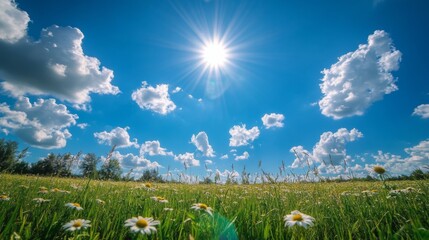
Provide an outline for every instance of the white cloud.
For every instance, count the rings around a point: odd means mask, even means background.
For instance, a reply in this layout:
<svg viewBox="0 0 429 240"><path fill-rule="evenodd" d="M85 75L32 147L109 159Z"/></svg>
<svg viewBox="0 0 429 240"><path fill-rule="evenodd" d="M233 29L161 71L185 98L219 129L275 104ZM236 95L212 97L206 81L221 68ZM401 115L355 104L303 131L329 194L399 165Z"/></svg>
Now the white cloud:
<svg viewBox="0 0 429 240"><path fill-rule="evenodd" d="M165 148L163 148L160 146L160 142L156 140L157 141L147 141L143 144L142 145L140 149L140 155L143 155L148 154L151 156L157 155L161 155L165 156L166 155L173 156L173 153L171 152L167 152Z"/></svg>
<svg viewBox="0 0 429 240"><path fill-rule="evenodd" d="M313 151L313 156L316 161L320 162L324 162L329 165L341 165L346 160L350 158L347 154L345 146L347 142L352 142L364 136L361 132L354 128L350 131L344 128L342 128L337 130L337 132L333 133L329 131L322 134L318 143L314 146Z"/></svg>
<svg viewBox="0 0 429 240"><path fill-rule="evenodd" d="M223 160L230 158L228 156L228 155L229 154L224 154L226 155L223 155L219 158Z"/></svg>
<svg viewBox="0 0 429 240"><path fill-rule="evenodd" d="M382 99L384 95L389 94L399 89L395 84L395 80L391 72L399 69L399 65L402 53L393 46L392 40L386 32L378 30L371 35L369 35L367 44L361 44L356 51L347 53L339 58L338 62L334 64L328 69L324 69L322 72L324 76L320 85L321 90L324 96L318 103L323 115L338 119L358 115L363 115L366 109L370 107L373 103Z"/></svg>
<svg viewBox="0 0 429 240"><path fill-rule="evenodd" d="M291 168L295 168L312 167L312 166L314 162L313 161L312 154L308 151L303 148L303 146L295 146L290 149L290 152L294 154L295 156L295 158L291 166Z"/></svg>
<svg viewBox="0 0 429 240"><path fill-rule="evenodd" d="M208 165L212 165L213 163L213 161L211 160L205 160L205 164Z"/></svg>
<svg viewBox="0 0 429 240"><path fill-rule="evenodd" d="M229 131L229 132L231 136L229 146L234 147L249 145L252 142L259 136L260 132L258 128L256 126L248 130L247 131L246 126L244 123L242 126L236 125L232 127Z"/></svg>
<svg viewBox="0 0 429 240"><path fill-rule="evenodd" d="M176 106L170 99L168 91L168 84L162 84L158 85L154 88L155 87L150 86L144 81L141 88L136 90L132 94L132 99L138 104L141 109L151 110L155 112L160 114L165 115L174 110Z"/></svg>
<svg viewBox="0 0 429 240"><path fill-rule="evenodd" d="M426 161L426 163L429 159L429 140L424 140L426 141L422 141L417 145L415 146L410 148L406 148L405 151L407 153L410 155L407 161L420 162Z"/></svg>
<svg viewBox="0 0 429 240"><path fill-rule="evenodd" d="M113 71L104 67L100 67L100 62L97 58L86 56L83 51L82 46L83 34L79 29L70 27L60 27L55 25L42 30L40 39L36 41L27 38L14 43L10 43L0 40L0 78L5 81L1 83L3 89L16 97L23 96L27 94L36 95L47 95L76 104L78 106L90 102L90 93L105 94L119 94L119 88L111 84L113 77ZM0 16L0 26L5 25Z"/></svg>
<svg viewBox="0 0 429 240"><path fill-rule="evenodd" d="M172 91L173 95L174 94L179 92L183 90L179 87L177 87L173 90Z"/></svg>
<svg viewBox="0 0 429 240"><path fill-rule="evenodd" d="M0 0L0 39L8 42L13 43L23 38L26 34L28 23L30 19L27 12L18 9L17 5L14 0Z"/></svg>
<svg viewBox="0 0 429 240"><path fill-rule="evenodd" d="M185 152L187 153L176 155L174 158L174 160L178 161L185 165L187 166L185 167L200 166L200 161L196 159L195 158L193 153Z"/></svg>
<svg viewBox="0 0 429 240"><path fill-rule="evenodd" d="M119 152L115 150L112 154L111 158L117 159L120 163L122 168L127 169L137 169L140 171L147 170L145 169L150 169L161 168L162 166L157 162L156 161L152 162L149 160L144 158L144 156L139 156L128 153L123 155ZM105 159L103 156L102 160L104 161Z"/></svg>
<svg viewBox="0 0 429 240"><path fill-rule="evenodd" d="M418 106L414 109L414 111L412 115L416 115L421 117L425 119L428 118L429 118L429 104L422 104Z"/></svg>
<svg viewBox="0 0 429 240"><path fill-rule="evenodd" d="M13 110L5 103L0 103L0 127L5 128L7 132L11 131L17 136L34 147L45 149L51 149L66 147L66 140L72 136L67 128L76 124L77 115L70 113L65 105L57 104L55 99L39 99L32 104L27 97L20 97L17 101Z"/></svg>
<svg viewBox="0 0 429 240"><path fill-rule="evenodd" d="M262 118L263 125L264 125L266 129L273 128L280 128L284 126L283 119L284 121L284 115L282 114L270 113L272 114L265 114Z"/></svg>
<svg viewBox="0 0 429 240"><path fill-rule="evenodd" d="M212 147L209 143L208 137L206 133L204 132L200 132L196 135L192 135L191 142L192 143L196 146L198 150L202 152L204 156L209 157L215 157L213 148Z"/></svg>
<svg viewBox="0 0 429 240"><path fill-rule="evenodd" d="M345 172L350 171L349 166L352 161L351 157L348 155L345 147L348 142L352 142L363 137L362 133L356 129L348 130L344 128L340 128L334 133L329 131L322 134L321 133L320 140L314 145L312 153L300 146L291 147L290 152L294 154L295 158L290 168L312 168L317 167L320 173L334 174L338 174L345 171Z"/></svg>
<svg viewBox="0 0 429 240"><path fill-rule="evenodd" d="M77 124L77 127L81 128L79 129L84 129L88 127L90 125L86 123L79 123L81 124Z"/></svg>
<svg viewBox="0 0 429 240"><path fill-rule="evenodd" d="M111 146L116 145L117 148L123 148L133 146L133 147L138 148L139 146L136 138L132 141L130 141L130 137L127 131L131 128L127 127L123 128L119 127L117 127L109 132L106 131L94 133L94 136L97 140L99 144L105 144Z"/></svg>
<svg viewBox="0 0 429 240"><path fill-rule="evenodd" d="M246 150L242 155L236 156L234 160L237 161L241 160L245 160L249 158L250 155L249 154Z"/></svg>

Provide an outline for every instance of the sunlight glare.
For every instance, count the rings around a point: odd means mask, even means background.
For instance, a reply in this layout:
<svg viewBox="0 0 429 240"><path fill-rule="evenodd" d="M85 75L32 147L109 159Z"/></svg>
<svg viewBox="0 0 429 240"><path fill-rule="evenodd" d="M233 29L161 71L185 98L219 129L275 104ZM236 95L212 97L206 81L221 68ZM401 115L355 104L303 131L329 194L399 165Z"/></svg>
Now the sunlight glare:
<svg viewBox="0 0 429 240"><path fill-rule="evenodd" d="M226 47L220 42L218 42L214 41L205 45L202 51L202 56L203 60L209 67L213 68L217 68L221 67L227 62L228 58L228 52Z"/></svg>

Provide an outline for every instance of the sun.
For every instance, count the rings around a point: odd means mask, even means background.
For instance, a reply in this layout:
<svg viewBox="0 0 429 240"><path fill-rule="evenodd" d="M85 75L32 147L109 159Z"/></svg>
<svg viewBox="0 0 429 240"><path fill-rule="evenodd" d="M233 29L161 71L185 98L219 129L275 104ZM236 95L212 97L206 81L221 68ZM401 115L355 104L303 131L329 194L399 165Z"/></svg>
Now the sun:
<svg viewBox="0 0 429 240"><path fill-rule="evenodd" d="M211 68L220 68L224 66L228 61L228 49L224 45L222 42L215 41L211 41L211 42L206 43L203 47L201 56L203 61L206 65L207 66Z"/></svg>

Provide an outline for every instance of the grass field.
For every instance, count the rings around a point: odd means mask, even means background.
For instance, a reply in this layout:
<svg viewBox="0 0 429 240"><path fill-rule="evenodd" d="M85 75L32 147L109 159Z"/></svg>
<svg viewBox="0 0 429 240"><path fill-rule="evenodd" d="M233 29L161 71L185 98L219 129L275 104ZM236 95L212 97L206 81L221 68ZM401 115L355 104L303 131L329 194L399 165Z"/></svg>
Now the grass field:
<svg viewBox="0 0 429 240"><path fill-rule="evenodd" d="M390 191L380 182L314 183L230 185L150 184L131 182L111 182L91 181L87 179L70 179L17 176L1 174L0 180L0 239L429 239L429 181L402 181L386 183L399 191ZM159 221L151 235L133 232L125 224L126 220L138 216L149 217ZM284 217L297 210L314 218L314 225L307 228L297 226L285 227ZM70 232L62 226L75 219L90 220L90 227ZM83 210L79 210L64 206L68 203L79 203ZM200 205L201 211L190 208L197 203L203 203L208 206ZM34 198L42 198L50 201L39 202ZM205 212L212 207L212 214Z"/></svg>

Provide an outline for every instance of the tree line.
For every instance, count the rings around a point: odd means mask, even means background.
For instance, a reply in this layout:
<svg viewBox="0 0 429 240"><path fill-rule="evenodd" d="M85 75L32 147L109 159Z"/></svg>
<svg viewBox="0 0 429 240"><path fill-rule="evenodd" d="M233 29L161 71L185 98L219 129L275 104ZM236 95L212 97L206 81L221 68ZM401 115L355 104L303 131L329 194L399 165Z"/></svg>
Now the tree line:
<svg viewBox="0 0 429 240"><path fill-rule="evenodd" d="M28 152L28 148L20 150L17 142L3 139L0 139L0 173L25 174L30 174L46 176L69 177L81 177L104 180L131 180L130 176L131 172L122 177L123 172L119 160L115 158L110 158L111 154L103 161L95 153L88 153L83 155L80 153L74 155L70 153L60 154L49 153L46 157L40 159L34 163L30 163L24 160ZM139 180L150 181L163 181L157 170L145 170Z"/></svg>

